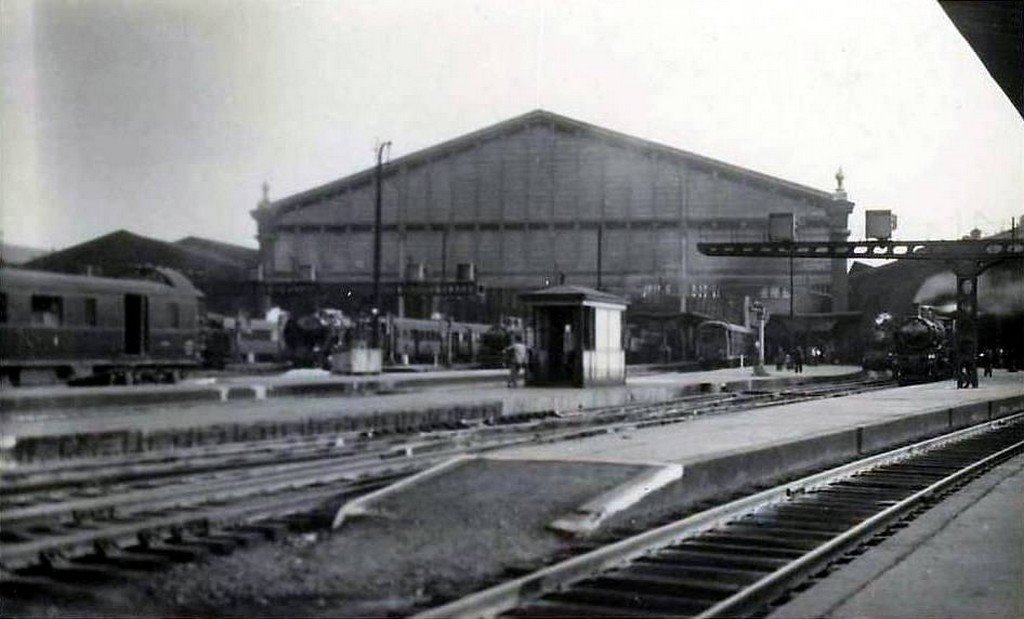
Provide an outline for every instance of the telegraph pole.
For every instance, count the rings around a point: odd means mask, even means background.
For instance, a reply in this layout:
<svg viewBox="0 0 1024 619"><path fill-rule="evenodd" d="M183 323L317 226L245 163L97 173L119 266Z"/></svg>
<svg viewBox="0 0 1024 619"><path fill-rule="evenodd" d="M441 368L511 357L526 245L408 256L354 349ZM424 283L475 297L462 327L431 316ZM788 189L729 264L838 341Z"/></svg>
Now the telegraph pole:
<svg viewBox="0 0 1024 619"><path fill-rule="evenodd" d="M379 145L377 149L377 160L375 184L376 191L375 208L373 283L373 307L371 311L373 318L373 347L380 348L380 333L379 316L381 312L382 301L380 288L382 237L382 175L384 151L390 149L391 142L387 141Z"/></svg>

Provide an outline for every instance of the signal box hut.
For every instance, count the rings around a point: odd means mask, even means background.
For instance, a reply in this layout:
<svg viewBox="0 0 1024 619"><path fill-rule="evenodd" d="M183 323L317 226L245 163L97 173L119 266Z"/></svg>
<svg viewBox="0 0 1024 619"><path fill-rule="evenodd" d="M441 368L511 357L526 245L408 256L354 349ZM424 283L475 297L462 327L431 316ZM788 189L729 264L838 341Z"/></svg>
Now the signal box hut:
<svg viewBox="0 0 1024 619"><path fill-rule="evenodd" d="M560 285L520 295L528 309L531 356L526 381L527 385L590 387L598 385L617 385L625 383L625 354L622 344L622 323L627 303L623 298L590 288L570 285Z"/></svg>

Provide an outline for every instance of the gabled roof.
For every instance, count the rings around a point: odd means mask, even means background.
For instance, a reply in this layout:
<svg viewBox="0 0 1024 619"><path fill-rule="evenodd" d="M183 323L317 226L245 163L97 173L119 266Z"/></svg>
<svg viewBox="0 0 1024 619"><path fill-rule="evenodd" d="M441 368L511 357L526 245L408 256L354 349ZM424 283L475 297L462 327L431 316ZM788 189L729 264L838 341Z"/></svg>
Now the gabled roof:
<svg viewBox="0 0 1024 619"><path fill-rule="evenodd" d="M539 109L392 160L385 168L383 175L387 178L403 167L414 166L463 150L477 143L519 131L529 126L550 125L564 130L582 133L597 139L713 170L780 192L812 200L832 200L832 193L806 186L666 145L628 135L550 112ZM371 182L375 173L375 166L351 175L273 202L267 207L250 211L255 219L273 218L295 209L312 204L349 188Z"/></svg>
<svg viewBox="0 0 1024 619"><path fill-rule="evenodd" d="M76 275L58 272L25 269L17 267L5 267L0 269L4 282L11 285L26 287L32 286L41 290L74 290L80 292L84 290L115 293L124 292L146 292L158 294L179 294L200 297L204 295L186 278L178 272L164 268L156 268L150 271L138 274L131 278L118 278Z"/></svg>
<svg viewBox="0 0 1024 619"><path fill-rule="evenodd" d="M528 303L564 303L581 304L586 301L614 304L625 307L629 304L625 299L609 293L587 287L572 285L558 285L521 294L519 298Z"/></svg>
<svg viewBox="0 0 1024 619"><path fill-rule="evenodd" d="M173 245L192 251L214 256L218 258L234 262L241 266L248 267L255 266L259 260L259 251L251 248L194 236L188 236L173 242Z"/></svg>
<svg viewBox="0 0 1024 619"><path fill-rule="evenodd" d="M125 273L136 265L145 265L170 268L181 272L194 279L204 279L209 277L230 279L239 277L246 267L232 260L143 236L124 230L119 230L30 261L24 265L24 268L69 273L82 273L89 265L99 268L104 274L112 275Z"/></svg>
<svg viewBox="0 0 1024 619"><path fill-rule="evenodd" d="M6 243L0 243L0 264L5 265L18 265L41 256L48 254L51 250Z"/></svg>

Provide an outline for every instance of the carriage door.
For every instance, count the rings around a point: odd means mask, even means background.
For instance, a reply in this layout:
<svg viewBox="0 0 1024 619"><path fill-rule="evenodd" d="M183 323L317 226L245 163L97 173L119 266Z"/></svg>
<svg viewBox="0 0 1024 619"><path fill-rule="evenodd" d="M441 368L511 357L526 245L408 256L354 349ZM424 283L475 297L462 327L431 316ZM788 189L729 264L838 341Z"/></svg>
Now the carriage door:
<svg viewBox="0 0 1024 619"><path fill-rule="evenodd" d="M124 298L124 332L125 354L138 355L145 354L148 342L148 298L142 295L126 294Z"/></svg>

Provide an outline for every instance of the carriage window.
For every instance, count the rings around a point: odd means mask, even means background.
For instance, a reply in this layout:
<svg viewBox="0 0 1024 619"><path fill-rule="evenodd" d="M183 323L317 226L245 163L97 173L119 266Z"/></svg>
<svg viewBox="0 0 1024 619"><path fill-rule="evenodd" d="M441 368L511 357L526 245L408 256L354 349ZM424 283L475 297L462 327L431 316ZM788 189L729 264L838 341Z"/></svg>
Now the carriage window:
<svg viewBox="0 0 1024 619"><path fill-rule="evenodd" d="M97 326L98 322L97 309L97 300L94 298L84 298L84 323L89 326Z"/></svg>
<svg viewBox="0 0 1024 619"><path fill-rule="evenodd" d="M59 327L63 322L63 305L61 297L51 296L34 295L31 299L31 324L49 327Z"/></svg>
<svg viewBox="0 0 1024 619"><path fill-rule="evenodd" d="M168 320L170 328L180 328L181 324L180 315L180 306L176 303L168 303Z"/></svg>

